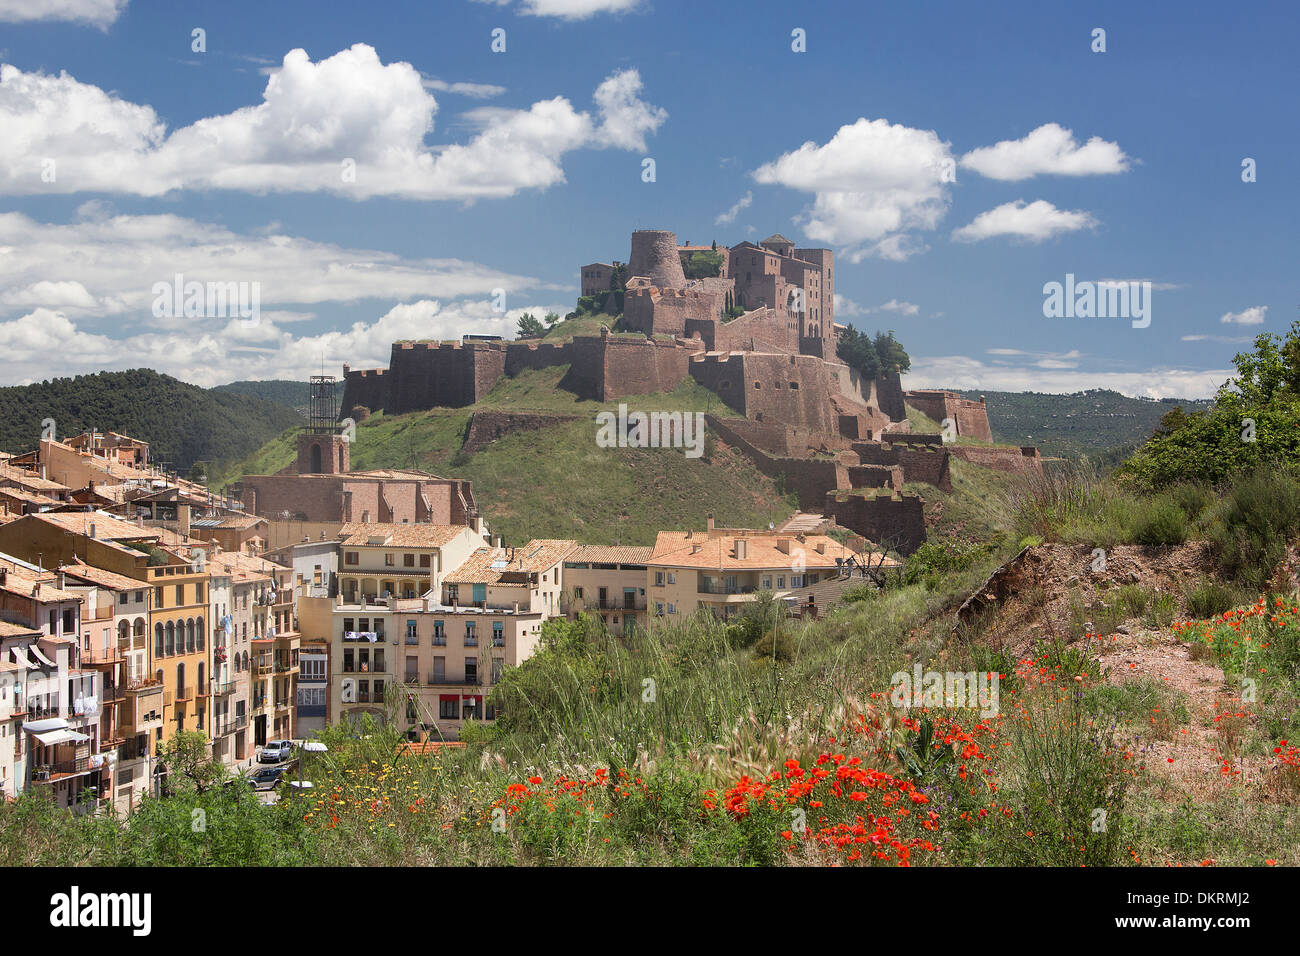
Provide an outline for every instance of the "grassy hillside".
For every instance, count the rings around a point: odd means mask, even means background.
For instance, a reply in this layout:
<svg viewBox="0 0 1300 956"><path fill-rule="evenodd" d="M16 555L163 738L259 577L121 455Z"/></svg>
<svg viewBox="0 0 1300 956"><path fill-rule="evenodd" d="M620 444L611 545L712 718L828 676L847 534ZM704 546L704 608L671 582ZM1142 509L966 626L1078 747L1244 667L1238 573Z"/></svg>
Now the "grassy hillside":
<svg viewBox="0 0 1300 956"><path fill-rule="evenodd" d="M264 380L262 381L238 381L214 387L212 391L224 392L250 396L289 407L305 415L309 402L309 383L289 380Z"/></svg>
<svg viewBox="0 0 1300 956"><path fill-rule="evenodd" d="M54 419L57 438L67 438L90 428L120 432L150 442L152 459L186 472L194 462L243 458L301 419L292 409L250 395L203 389L145 368L55 379L26 386L0 388L0 449L16 453L36 447L42 432L42 420Z"/></svg>
<svg viewBox="0 0 1300 956"><path fill-rule="evenodd" d="M981 395L985 397L994 440L1000 443L1037 446L1046 454L1076 457L1118 447L1133 447L1150 437L1162 416L1180 405L1187 412L1208 407L1207 401L1170 399L1158 400L1132 398L1111 390L1097 389L1068 395L1029 392L1017 393L970 390L961 393L965 398L978 400Z"/></svg>
<svg viewBox="0 0 1300 956"><path fill-rule="evenodd" d="M709 438L702 458L687 458L680 449L605 449L597 447L595 414L620 404L580 401L557 386L566 368L535 370L501 382L478 407L484 409L552 412L579 416L576 421L501 438L476 454L462 457L459 450L473 409L440 409L397 416L373 415L358 426L350 457L354 468L411 467L472 480L478 502L493 530L515 541L531 537L580 537L588 543L649 544L661 528L702 527L708 512L723 526L761 526L782 520L794 510L794 502L743 457ZM726 411L717 396L690 380L668 394L623 399L634 410ZM213 477L214 484L225 485L243 474L273 473L291 464L296 456L293 431L274 439L239 464Z"/></svg>

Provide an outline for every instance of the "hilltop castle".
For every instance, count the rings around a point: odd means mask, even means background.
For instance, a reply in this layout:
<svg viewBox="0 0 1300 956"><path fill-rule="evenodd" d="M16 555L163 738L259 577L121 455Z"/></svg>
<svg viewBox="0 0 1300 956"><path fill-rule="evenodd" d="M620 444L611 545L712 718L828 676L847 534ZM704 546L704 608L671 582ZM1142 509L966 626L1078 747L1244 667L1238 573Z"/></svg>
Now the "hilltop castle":
<svg viewBox="0 0 1300 956"><path fill-rule="evenodd" d="M344 365L345 387L339 417L353 416L362 408L391 414L476 404L501 380L526 370L568 365L560 386L584 399L602 402L672 390L689 376L717 394L736 413L709 417L714 431L796 492L801 508L819 511L873 540L889 540L909 552L925 539L920 499L900 493L904 481L923 481L948 489L948 449L937 436L912 435L905 405L908 394L921 409L951 421L954 435L992 440L984 405L940 390L904 394L897 367L867 380L836 357L839 327L834 322L834 258L829 249L800 249L781 235L725 248L679 245L672 231L634 231L622 290L613 288L621 267L613 263L593 262L579 269L583 296L622 293L624 333L608 330L557 342L483 340L467 334L461 342L403 341L393 343L389 368L356 370ZM978 462L1011 471L1037 467L1036 449L1002 449ZM705 251L721 261L717 275L687 279L692 258Z"/></svg>

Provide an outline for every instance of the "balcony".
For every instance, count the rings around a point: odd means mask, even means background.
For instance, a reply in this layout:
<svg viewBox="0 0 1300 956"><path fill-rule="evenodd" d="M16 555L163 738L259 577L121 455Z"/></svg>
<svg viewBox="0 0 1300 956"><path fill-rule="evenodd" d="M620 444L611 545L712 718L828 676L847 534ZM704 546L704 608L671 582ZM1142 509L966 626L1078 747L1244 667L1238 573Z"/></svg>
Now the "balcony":
<svg viewBox="0 0 1300 956"><path fill-rule="evenodd" d="M32 782L50 782L71 776L88 773L100 769L90 767L90 756L82 756L75 759L42 764L32 768Z"/></svg>
<svg viewBox="0 0 1300 956"><path fill-rule="evenodd" d="M431 674L429 681L430 685L447 686L482 686L482 680L481 675L470 675L459 677L448 677L445 675Z"/></svg>
<svg viewBox="0 0 1300 956"><path fill-rule="evenodd" d="M212 697L227 697L235 691L235 682L231 681L225 682L213 682L212 687Z"/></svg>
<svg viewBox="0 0 1300 956"><path fill-rule="evenodd" d="M700 582L696 592L702 594L727 595L744 595L756 593L758 589L756 585L750 584L734 584L730 585L717 582Z"/></svg>

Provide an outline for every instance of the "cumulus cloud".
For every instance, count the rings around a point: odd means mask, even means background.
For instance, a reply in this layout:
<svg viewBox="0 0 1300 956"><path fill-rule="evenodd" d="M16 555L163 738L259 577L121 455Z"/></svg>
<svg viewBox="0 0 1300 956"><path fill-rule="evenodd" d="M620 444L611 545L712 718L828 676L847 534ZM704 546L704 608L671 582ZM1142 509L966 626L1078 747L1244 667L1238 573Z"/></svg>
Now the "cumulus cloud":
<svg viewBox="0 0 1300 956"><path fill-rule="evenodd" d="M349 303L367 299L398 301L425 297L460 298L505 289L512 298L528 290L550 288L537 280L457 259L408 258L385 252L316 242L273 231L250 235L175 215L111 215L100 202L82 206L80 220L67 224L41 223L21 213L0 213L0 318L38 307L120 325L124 317L134 323L151 323L152 284L172 281L177 272L199 282L258 282L264 317L271 308L282 307L292 322L312 317L293 306L316 303Z"/></svg>
<svg viewBox="0 0 1300 956"><path fill-rule="evenodd" d="M1061 234L1094 227L1099 223L1092 215L1082 210L1061 210L1043 199L1028 203L1023 200L1015 200L979 214L971 223L952 232L952 239L964 242L975 242L999 236L1011 236L1030 242L1040 242Z"/></svg>
<svg viewBox="0 0 1300 956"><path fill-rule="evenodd" d="M305 336L293 336L263 314L261 323L250 327L237 320L196 320L183 329L142 332L115 339L88 330L61 311L40 308L0 325L0 379L13 383L26 383L51 377L86 373L87 369L118 370L145 366L205 387L241 379L287 378L301 380L320 371L322 363L339 374L344 361L356 367L387 366L392 341L403 339L451 339L470 332L513 336L518 317L528 310L539 316L557 307L550 305L532 305L497 314L489 299L456 301L445 306L431 299L399 304L371 322L356 322L346 328Z"/></svg>
<svg viewBox="0 0 1300 956"><path fill-rule="evenodd" d="M103 29L112 24L126 7L128 0L0 0L0 22L65 21L95 26Z"/></svg>
<svg viewBox="0 0 1300 956"><path fill-rule="evenodd" d="M1021 139L1002 141L992 146L979 148L966 153L961 159L961 166L988 178L1004 181L1020 181L1039 175L1083 176L1120 173L1128 170L1130 159L1117 144L1094 137L1081 146L1071 131L1055 123L1048 123L1036 129Z"/></svg>
<svg viewBox="0 0 1300 956"><path fill-rule="evenodd" d="M66 74L26 73L10 65L0 66L0 171L0 190L14 195L99 191L158 196L181 188L308 192L322 191L352 198L396 196L425 200L503 198L525 189L542 189L565 181L561 162L565 154L580 148L644 149L646 135L658 129L668 114L640 99L641 79L635 69L614 73L595 92L597 112L579 111L563 96L540 101L525 109L479 108L463 116L478 131L468 142L429 148L423 141L433 130L438 104L418 72L406 62L383 64L372 46L358 44L314 64L302 49L291 50L269 75L261 103L198 121L170 133L151 107L129 102Z"/></svg>
<svg viewBox="0 0 1300 956"><path fill-rule="evenodd" d="M1235 313L1229 311L1221 317L1220 322L1224 324L1253 325L1264 324L1269 306L1254 306Z"/></svg>
<svg viewBox="0 0 1300 956"><path fill-rule="evenodd" d="M753 197L752 191L747 191L746 194L725 212L718 215L715 219L715 225L728 225L733 224L740 212L752 205Z"/></svg>
<svg viewBox="0 0 1300 956"><path fill-rule="evenodd" d="M907 388L945 388L1017 392L1028 391L1063 394L1098 388L1111 389L1132 397L1201 399L1213 397L1218 387L1234 374L1232 369L1197 370L1161 367L1132 371L1084 370L1045 367L1041 360L1018 365L989 364L967 356L913 357L906 381Z"/></svg>
<svg viewBox="0 0 1300 956"><path fill-rule="evenodd" d="M795 221L809 238L847 247L841 254L854 263L869 257L900 261L925 248L917 233L935 228L947 210L949 200L945 173L956 167L949 146L933 131L914 129L882 119L859 118L855 123L843 126L823 145L810 142L759 167L752 175L758 183L779 185L814 194L812 203Z"/></svg>

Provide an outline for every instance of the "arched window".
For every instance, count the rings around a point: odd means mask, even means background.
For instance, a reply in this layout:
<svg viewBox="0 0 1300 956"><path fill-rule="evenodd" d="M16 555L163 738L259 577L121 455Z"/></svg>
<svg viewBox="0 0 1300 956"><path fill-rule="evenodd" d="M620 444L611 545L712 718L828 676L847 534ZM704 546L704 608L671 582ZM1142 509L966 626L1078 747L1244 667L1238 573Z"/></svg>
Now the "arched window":
<svg viewBox="0 0 1300 956"><path fill-rule="evenodd" d="M199 652L205 650L205 633L204 620L201 616L196 619L195 625L196 637L196 647Z"/></svg>
<svg viewBox="0 0 1300 956"><path fill-rule="evenodd" d="M320 473L322 470L322 454L320 444L313 444L311 448L310 457L310 473Z"/></svg>
<svg viewBox="0 0 1300 956"><path fill-rule="evenodd" d="M195 650L195 639L194 620L191 618L186 620L185 625L185 649L187 653L193 653Z"/></svg>
<svg viewBox="0 0 1300 956"><path fill-rule="evenodd" d="M171 656L176 653L175 632L175 623L170 621L166 623L166 655Z"/></svg>
<svg viewBox="0 0 1300 956"><path fill-rule="evenodd" d="M120 621L118 627L118 636L119 644L125 643L129 643L130 633L130 626L128 621Z"/></svg>
<svg viewBox="0 0 1300 956"><path fill-rule="evenodd" d="M164 629L161 623L155 624L155 657L161 657L164 655Z"/></svg>
<svg viewBox="0 0 1300 956"><path fill-rule="evenodd" d="M177 664L176 675L176 699L182 699L187 697L185 685L185 666L184 662Z"/></svg>
<svg viewBox="0 0 1300 956"><path fill-rule="evenodd" d="M145 636L146 632L146 623L144 617L140 617L135 620L133 633L135 638L141 638Z"/></svg>
<svg viewBox="0 0 1300 956"><path fill-rule="evenodd" d="M198 663L197 670L197 691L200 695L205 692L205 665L202 661Z"/></svg>

